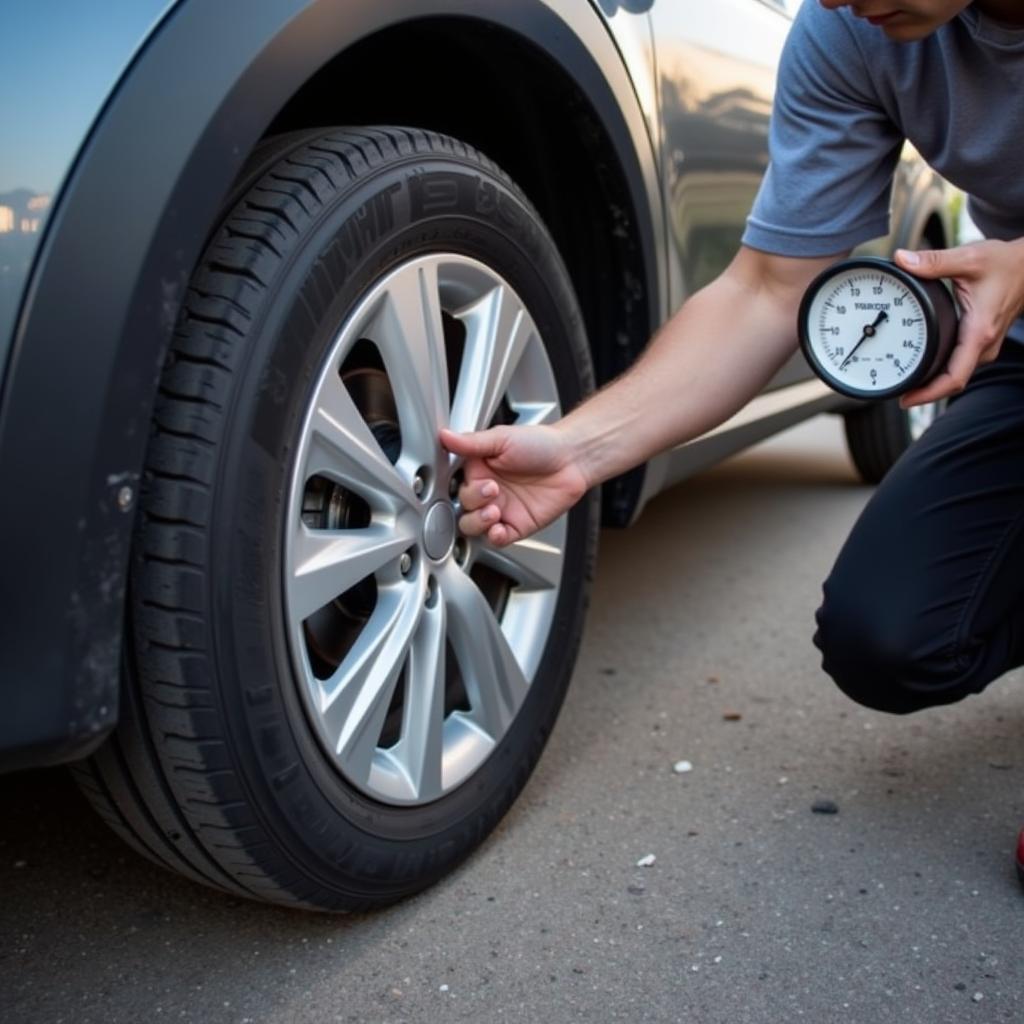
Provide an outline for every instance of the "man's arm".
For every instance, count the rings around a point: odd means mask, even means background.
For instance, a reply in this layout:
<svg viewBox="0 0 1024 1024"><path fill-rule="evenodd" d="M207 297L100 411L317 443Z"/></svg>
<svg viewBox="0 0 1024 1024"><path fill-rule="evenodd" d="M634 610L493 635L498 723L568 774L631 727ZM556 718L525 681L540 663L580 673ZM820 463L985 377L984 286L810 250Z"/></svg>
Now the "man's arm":
<svg viewBox="0 0 1024 1024"><path fill-rule="evenodd" d="M656 335L635 366L554 425L537 427L500 427L470 435L441 434L443 442L453 452L466 456L465 482L459 494L465 511L459 525L470 536L485 534L496 546L513 542L536 531L570 508L589 488L644 461L656 453L699 436L730 417L759 392L796 348L796 314L802 294L814 276L845 253L823 258L780 257L743 247L723 274L689 299Z"/></svg>

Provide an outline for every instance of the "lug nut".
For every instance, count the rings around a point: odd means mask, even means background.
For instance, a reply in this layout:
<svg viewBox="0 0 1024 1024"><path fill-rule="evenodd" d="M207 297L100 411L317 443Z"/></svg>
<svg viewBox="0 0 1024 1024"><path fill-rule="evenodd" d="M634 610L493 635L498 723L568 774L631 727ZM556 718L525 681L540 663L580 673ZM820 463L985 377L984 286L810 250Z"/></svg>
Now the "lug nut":
<svg viewBox="0 0 1024 1024"><path fill-rule="evenodd" d="M401 555L399 565L400 571L402 575L407 575L410 571L412 567L412 556L407 552Z"/></svg>
<svg viewBox="0 0 1024 1024"><path fill-rule="evenodd" d="M449 480L449 494L452 499L457 498L460 485L460 480L454 476Z"/></svg>
<svg viewBox="0 0 1024 1024"><path fill-rule="evenodd" d="M455 542L454 549L454 553L456 561L461 564L465 562L468 550L466 541L460 538Z"/></svg>
<svg viewBox="0 0 1024 1024"><path fill-rule="evenodd" d="M414 493L418 496L422 495L425 488L425 482L422 475L417 474L413 481L412 485Z"/></svg>

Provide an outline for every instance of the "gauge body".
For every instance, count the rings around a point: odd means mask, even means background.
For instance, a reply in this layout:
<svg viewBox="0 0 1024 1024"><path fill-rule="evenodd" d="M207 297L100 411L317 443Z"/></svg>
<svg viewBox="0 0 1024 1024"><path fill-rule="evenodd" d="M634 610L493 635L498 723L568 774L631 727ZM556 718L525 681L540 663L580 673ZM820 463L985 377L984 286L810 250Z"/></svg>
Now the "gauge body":
<svg viewBox="0 0 1024 1024"><path fill-rule="evenodd" d="M943 369L956 340L958 321L954 300L942 281L918 279L886 259L863 257L841 261L825 271L810 284L799 308L798 330L801 347L814 372L834 390L862 400L888 398L921 386Z"/></svg>

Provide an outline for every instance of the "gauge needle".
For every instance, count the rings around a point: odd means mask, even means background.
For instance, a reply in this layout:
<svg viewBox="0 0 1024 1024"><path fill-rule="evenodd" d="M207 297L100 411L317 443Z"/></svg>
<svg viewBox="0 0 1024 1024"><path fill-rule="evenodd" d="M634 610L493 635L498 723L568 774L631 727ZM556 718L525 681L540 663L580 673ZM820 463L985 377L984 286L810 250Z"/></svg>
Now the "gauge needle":
<svg viewBox="0 0 1024 1024"><path fill-rule="evenodd" d="M846 364L863 342L869 338L875 336L877 329L882 322L888 319L886 311L881 311L872 324L865 326L863 334L839 366L840 370L844 368Z"/></svg>

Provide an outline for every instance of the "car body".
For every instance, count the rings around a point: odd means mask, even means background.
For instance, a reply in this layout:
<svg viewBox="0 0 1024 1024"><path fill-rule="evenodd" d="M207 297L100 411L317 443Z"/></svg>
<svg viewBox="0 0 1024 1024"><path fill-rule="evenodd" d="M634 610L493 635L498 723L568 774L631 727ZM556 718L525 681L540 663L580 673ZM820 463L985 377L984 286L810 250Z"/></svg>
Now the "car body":
<svg viewBox="0 0 1024 1024"><path fill-rule="evenodd" d="M59 0L43 0L31 8L3 14L17 55L0 67L3 95L22 97L5 143L0 200L0 476L4 497L0 529L0 680L9 700L0 724L0 766L6 769L73 761L95 752L118 722L125 646L125 596L149 429L167 351L194 267L260 142L323 125L406 124L468 141L507 171L535 206L561 254L577 294L598 385L624 370L676 307L731 260L767 159L767 134L776 66L793 12L793 0L592 0L224 0L123 0L87 10ZM634 521L648 498L700 468L807 416L843 407L795 356L757 400L709 436L659 457L604 488L603 522L622 527ZM872 249L948 240L943 183L909 152L897 170L892 235Z"/></svg>

